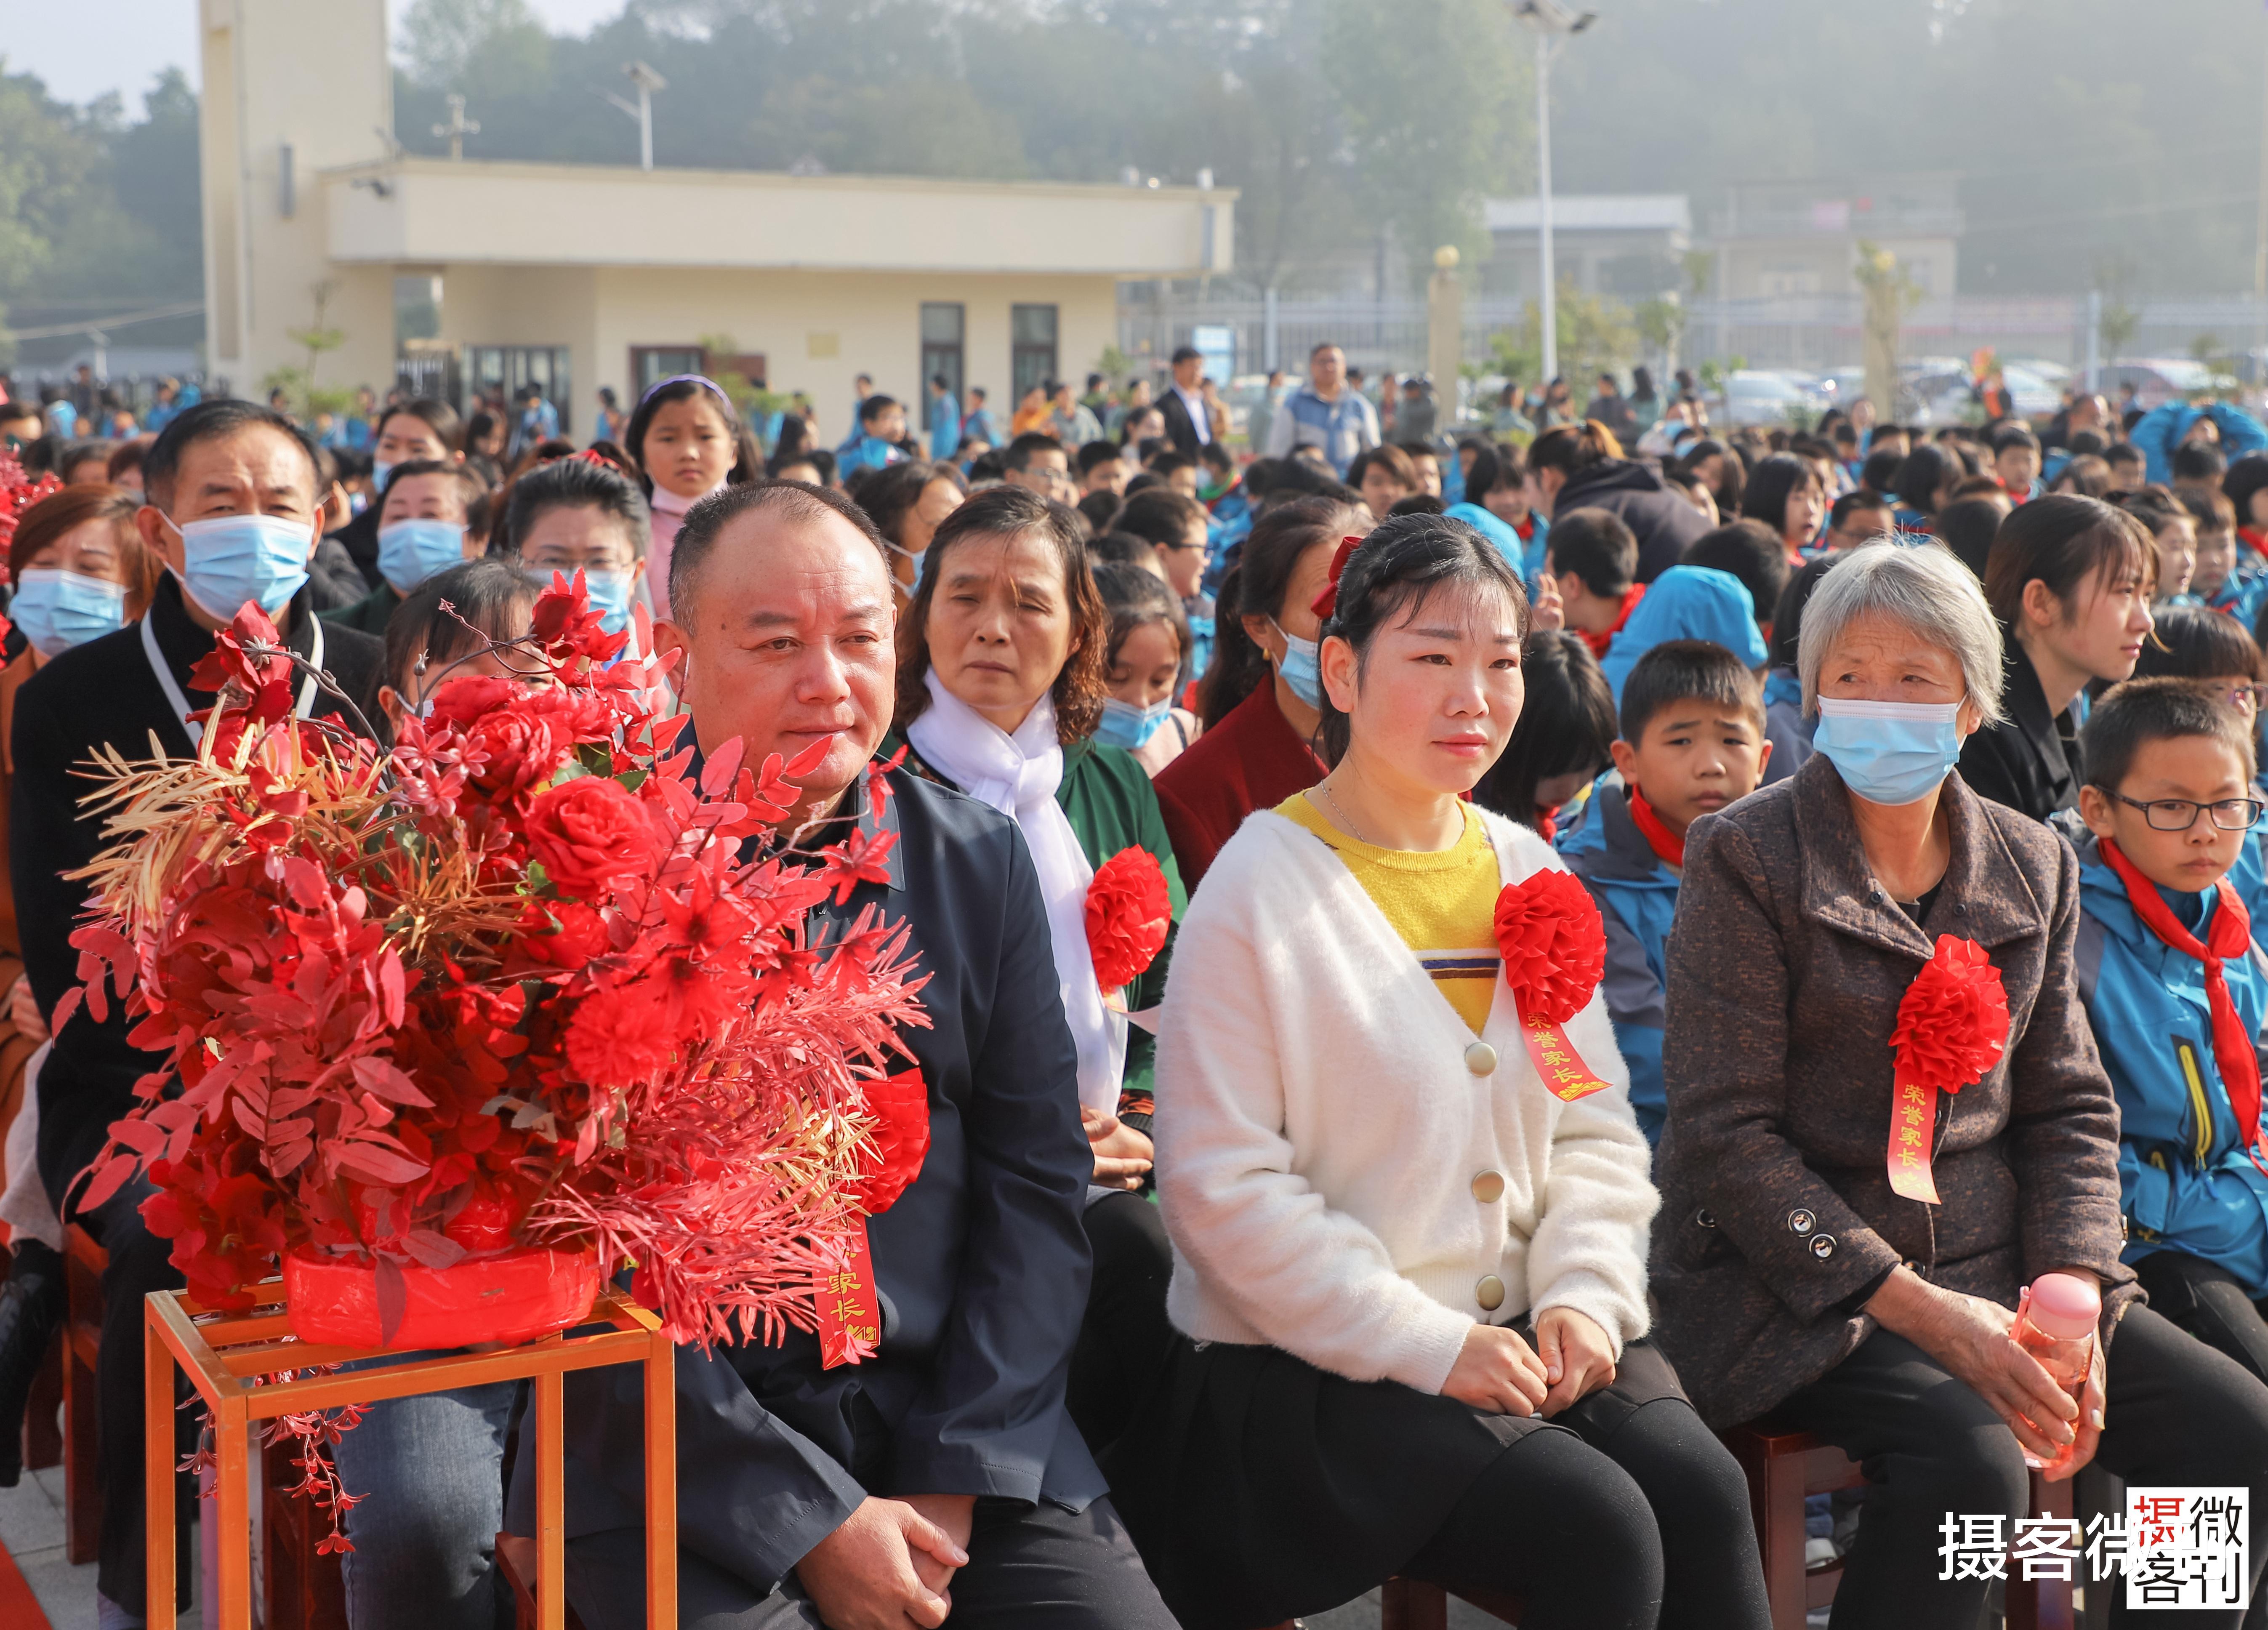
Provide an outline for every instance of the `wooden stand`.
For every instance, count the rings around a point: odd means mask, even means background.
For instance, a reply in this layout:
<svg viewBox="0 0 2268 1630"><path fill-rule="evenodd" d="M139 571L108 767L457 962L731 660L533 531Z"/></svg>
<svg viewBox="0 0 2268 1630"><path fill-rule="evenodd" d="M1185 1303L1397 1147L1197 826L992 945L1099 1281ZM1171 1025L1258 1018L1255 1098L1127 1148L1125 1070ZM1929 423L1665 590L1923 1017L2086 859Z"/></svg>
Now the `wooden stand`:
<svg viewBox="0 0 2268 1630"><path fill-rule="evenodd" d="M644 1364L648 1623L656 1629L676 1626L676 1493L674 1456L674 1349L654 1315L611 1287L604 1287L581 1330L514 1347L419 1359L307 1345L292 1339L281 1305L260 1306L243 1315L210 1313L180 1292L153 1293L145 1302L145 1365L148 1622L151 1630L175 1626L173 1366L184 1370L210 1413L216 1440L218 1621L223 1630L252 1630L249 1473L254 1423L284 1415L533 1377L533 1439L537 1494L537 1607L542 1630L565 1630L563 1383L567 1372L632 1361ZM372 1368L282 1382L260 1380L281 1372L374 1359L392 1361ZM280 1302L280 1282L259 1287Z"/></svg>

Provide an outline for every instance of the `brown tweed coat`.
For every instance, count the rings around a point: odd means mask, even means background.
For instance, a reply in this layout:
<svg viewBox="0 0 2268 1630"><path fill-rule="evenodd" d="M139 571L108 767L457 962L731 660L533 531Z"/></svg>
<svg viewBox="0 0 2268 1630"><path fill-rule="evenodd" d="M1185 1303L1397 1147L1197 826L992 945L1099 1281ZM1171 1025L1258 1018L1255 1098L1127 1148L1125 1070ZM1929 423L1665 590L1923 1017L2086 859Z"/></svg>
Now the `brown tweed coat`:
<svg viewBox="0 0 2268 1630"><path fill-rule="evenodd" d="M1876 1327L1852 1307L1901 1261L1934 1283L2014 1307L2021 1283L2058 1266L2088 1267L2105 1280L2105 1337L2137 1292L2123 1263L2117 1107L2074 986L2073 948L2079 910L2076 858L2049 828L1947 780L1951 864L1921 926L1872 880L1839 776L1817 755L1796 774L1692 826L1680 900L1668 946L1663 1067L1668 1120L1655 1166L1664 1201L1653 1225L1652 1287L1660 1312L1654 1332L1705 1419L1720 1428L1756 1416L1846 1359ZM2011 1017L2007 1053L1980 1081L1940 1098L1933 1170L1943 1204L1934 1207L1896 1196L1886 1177L1894 1072L1889 1038L1903 993L1946 933L1981 943L2002 975Z"/></svg>

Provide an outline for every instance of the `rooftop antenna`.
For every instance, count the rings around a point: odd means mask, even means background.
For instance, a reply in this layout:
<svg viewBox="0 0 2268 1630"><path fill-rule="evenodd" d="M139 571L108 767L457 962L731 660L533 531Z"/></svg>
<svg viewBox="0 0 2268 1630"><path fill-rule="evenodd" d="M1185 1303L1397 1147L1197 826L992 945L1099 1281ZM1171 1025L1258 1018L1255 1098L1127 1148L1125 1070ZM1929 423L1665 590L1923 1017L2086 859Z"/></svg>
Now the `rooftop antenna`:
<svg viewBox="0 0 2268 1630"><path fill-rule="evenodd" d="M468 121L465 118L466 99L462 94L451 93L445 99L451 114L447 124L434 124L431 133L437 138L447 137L450 144L450 159L461 162L463 157L463 139L466 136L480 134L481 127L477 121Z"/></svg>

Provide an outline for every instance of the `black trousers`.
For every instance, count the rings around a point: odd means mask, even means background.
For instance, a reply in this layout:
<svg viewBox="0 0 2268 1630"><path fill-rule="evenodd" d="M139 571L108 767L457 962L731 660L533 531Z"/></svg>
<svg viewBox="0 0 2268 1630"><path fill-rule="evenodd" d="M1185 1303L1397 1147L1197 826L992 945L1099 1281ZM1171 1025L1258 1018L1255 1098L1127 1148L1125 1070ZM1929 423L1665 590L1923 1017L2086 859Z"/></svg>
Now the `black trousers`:
<svg viewBox="0 0 2268 1630"><path fill-rule="evenodd" d="M2016 1440L1990 1405L1913 1343L1880 1330L1836 1369L1784 1401L1774 1414L1819 1435L1860 1462L1867 1481L1859 1530L1833 1604L1832 1630L1977 1630L1992 1586L1988 1580L1940 1581L1940 1526L1948 1514L2029 1516L2029 1474ZM2263 1624L2260 1584L2268 1520L2268 1388L2228 1357L2202 1344L2146 1306L2126 1312L2108 1353L2105 1424L2095 1462L2131 1484L2247 1486L2251 1490L2250 1551L2255 1602L2251 1613L2126 1612L2122 1586L2113 1583L2113 1626L2163 1624L2183 1630L2230 1630Z"/></svg>
<svg viewBox="0 0 2268 1630"><path fill-rule="evenodd" d="M950 1625L983 1630L1176 1630L1107 1497L1076 1514L1043 1501L1035 1507L998 1498L978 1501L969 1545L970 1563L952 1577ZM757 1596L745 1581L703 1559L680 1553L680 1630L822 1630L823 1619L792 1575L768 1595ZM644 1630L643 1531L626 1528L570 1541L566 1563L569 1599L588 1630Z"/></svg>
<svg viewBox="0 0 2268 1630"><path fill-rule="evenodd" d="M1565 1430L1533 1432L1508 1447L1478 1478L1403 1572L1445 1586L1487 1589L1522 1598L1522 1630L1770 1630L1769 1610L1742 1474L1736 1463L1683 1399L1664 1398L1627 1410L1576 1406L1557 1418Z"/></svg>
<svg viewBox="0 0 2268 1630"><path fill-rule="evenodd" d="M1174 1336L1165 1305L1173 1258L1159 1206L1141 1194L1123 1191L1091 1201L1082 1215L1093 1257L1091 1290L1067 1378L1066 1407L1092 1451L1099 1456L1121 1435L1146 1391L1160 1377Z"/></svg>
<svg viewBox="0 0 2268 1630"><path fill-rule="evenodd" d="M2237 1361L2268 1383L2268 1302L2251 1302L2235 1278L2211 1262L2181 1252L2161 1250L2134 1265L2152 1309L2192 1337Z"/></svg>
<svg viewBox="0 0 2268 1630"><path fill-rule="evenodd" d="M148 1292L181 1287L185 1280L168 1261L172 1243L150 1234L138 1209L155 1190L139 1177L123 1187L96 1211L77 1213L71 1219L105 1248L110 1259L102 1282L106 1305L97 1379L99 1421L97 1472L102 1503L97 1586L102 1595L139 1614L146 1598L144 1353L144 1302ZM177 1508L177 1582L183 1603L195 1572L188 1560L190 1492ZM177 1443L193 1442L197 1416L186 1411L177 1415ZM186 1387L176 1375L177 1396Z"/></svg>

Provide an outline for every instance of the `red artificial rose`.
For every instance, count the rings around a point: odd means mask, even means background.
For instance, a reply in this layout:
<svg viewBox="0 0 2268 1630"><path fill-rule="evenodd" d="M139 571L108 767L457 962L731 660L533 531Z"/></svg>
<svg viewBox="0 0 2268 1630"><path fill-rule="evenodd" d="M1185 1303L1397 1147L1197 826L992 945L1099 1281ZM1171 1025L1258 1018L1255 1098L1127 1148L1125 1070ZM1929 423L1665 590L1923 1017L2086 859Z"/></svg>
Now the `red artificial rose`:
<svg viewBox="0 0 2268 1630"><path fill-rule="evenodd" d="M526 818L526 836L532 859L541 864L550 881L568 896L591 902L603 896L616 881L649 873L661 854L661 839L639 799L610 778L585 775L548 789L530 802Z"/></svg>
<svg viewBox="0 0 2268 1630"><path fill-rule="evenodd" d="M1956 1094L1997 1065L2006 1049L2010 1019L2000 973L1977 941L1940 934L1933 954L1903 997L1890 1041L1896 1060L1896 1081Z"/></svg>
<svg viewBox="0 0 2268 1630"><path fill-rule="evenodd" d="M876 1216L887 1210L918 1176L925 1159L930 1141L930 1121L926 1085L918 1068L861 1082L866 1109L876 1117L872 1150L860 1152L861 1177L853 1186L854 1194L868 1214Z"/></svg>
<svg viewBox="0 0 2268 1630"><path fill-rule="evenodd" d="M1590 1000L1603 973L1606 949L1602 922L1595 903L1579 880L1565 870L1547 867L1501 889L1495 911L1495 927L1507 981L1514 992L1521 1018L1529 1023L1563 1024L1576 1015Z"/></svg>
<svg viewBox="0 0 2268 1630"><path fill-rule="evenodd" d="M1106 993L1123 989L1146 970L1162 949L1172 923L1169 890L1158 859L1145 849L1131 845L1117 852L1095 871L1085 897L1085 919L1088 946L1099 987Z"/></svg>
<svg viewBox="0 0 2268 1630"><path fill-rule="evenodd" d="M532 961L570 970L579 969L610 948L609 937L604 920L593 908L573 900L532 900L522 916L518 931L518 946Z"/></svg>
<svg viewBox="0 0 2268 1630"><path fill-rule="evenodd" d="M430 694L430 718L468 731L481 717L528 696L528 687L514 679L495 675L464 673L446 679Z"/></svg>
<svg viewBox="0 0 2268 1630"><path fill-rule="evenodd" d="M468 730L468 757L473 787L486 799L503 800L525 795L549 780L570 759L574 746L572 737L562 732L551 718L524 704L513 704L482 714Z"/></svg>

